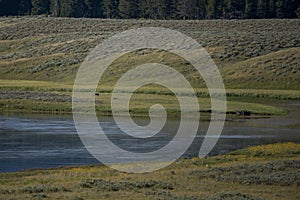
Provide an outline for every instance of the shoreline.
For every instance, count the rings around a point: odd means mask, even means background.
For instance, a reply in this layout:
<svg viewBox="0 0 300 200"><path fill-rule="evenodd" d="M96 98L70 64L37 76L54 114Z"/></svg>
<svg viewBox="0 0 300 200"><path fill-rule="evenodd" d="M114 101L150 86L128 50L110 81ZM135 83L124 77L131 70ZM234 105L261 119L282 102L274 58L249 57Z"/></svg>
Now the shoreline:
<svg viewBox="0 0 300 200"><path fill-rule="evenodd" d="M72 97L68 94L64 93L38 92L39 93L24 91L18 91L17 94L13 93L10 97L11 91L5 96L0 97L0 107L2 113L33 113L56 114L72 114ZM282 100L274 99L272 100L264 98L253 98L249 99L233 97L227 97L227 108L226 115L232 118L243 118L247 119L256 118L263 118L275 116L283 116L288 114L287 110L275 104L282 104L282 102L296 102L299 100ZM168 114L171 118L180 118L180 111L175 97L166 95L156 94L137 94L130 106L130 114L134 117L148 117L148 114L151 103L147 98L151 97L152 101L156 101L161 104L164 105L167 110ZM96 108L95 109L98 116L112 116L110 105L111 93L101 93L101 97L95 97ZM210 99L206 97L198 97L200 108L200 115L205 116L210 115L211 111L210 103ZM1 92L5 94L6 90L2 90Z"/></svg>
<svg viewBox="0 0 300 200"><path fill-rule="evenodd" d="M222 157L233 156L244 156L249 157L250 161L252 159L259 161L264 161L264 159L278 159L284 157L288 158L299 157L300 162L300 144L291 142L285 142L279 143L260 145L256 145L243 148L230 151L223 154L209 156L205 156L204 158L195 157L185 158L180 158L175 161L172 165L180 163L184 163L186 161L193 161L208 160L210 159L220 161L219 163L223 163ZM37 168L25 169L16 171L8 172L0 172L0 174L18 173L22 173L44 171L70 170L80 168L82 169L87 168L109 168L108 166L102 163L97 164L75 165L63 166L44 168ZM110 165L138 165L145 164L141 162L135 163L130 163L116 163ZM275 152L272 153L268 152L273 150L271 149L275 147ZM156 163L164 163L162 160ZM279 157L274 157L277 153ZM230 163L233 160L229 159ZM277 148L281 148L280 150L276 149ZM287 148L291 146L293 148ZM287 155L280 155L285 154ZM148 173L150 172L145 172Z"/></svg>
<svg viewBox="0 0 300 200"><path fill-rule="evenodd" d="M195 199L200 200L235 199L251 200L266 199L296 199L298 195L297 189L300 185L300 180L298 172L300 161L300 144L290 143L278 143L268 145L254 146L234 151L224 155L202 158L180 159L164 169L150 173L134 174L119 172L102 165L93 165L73 167L65 167L50 169L41 169L29 170L18 172L0 173L0 179L3 184L0 190L0 198L8 199L12 197L24 199L37 198L41 197L51 199L59 198L70 199L105 199L109 198L113 199L117 198L122 199L151 199L155 198L172 199Z"/></svg>

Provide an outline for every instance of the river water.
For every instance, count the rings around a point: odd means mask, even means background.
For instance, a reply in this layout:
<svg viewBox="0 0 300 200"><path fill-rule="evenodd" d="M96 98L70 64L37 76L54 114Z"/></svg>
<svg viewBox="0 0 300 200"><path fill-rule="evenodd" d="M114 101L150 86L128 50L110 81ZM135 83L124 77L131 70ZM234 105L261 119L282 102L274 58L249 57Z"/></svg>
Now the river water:
<svg viewBox="0 0 300 200"><path fill-rule="evenodd" d="M34 115L10 114L1 114L0 119L0 172L10 172L28 169L45 168L49 168L63 166L74 166L100 163L85 148L78 135L71 115L54 115L38 114ZM300 124L300 102L292 102L285 103L284 107L290 112L288 116L268 118L266 119L228 119L225 124L222 134L210 155L224 154L224 153L252 145L257 145L281 142L293 142L300 143L300 129L289 128L288 125ZM175 120L168 122L160 134L156 135L146 142L137 144L136 140L125 139L119 138L122 134L111 117L104 117L99 119L101 125L106 133L113 142L124 149L137 152L145 152L160 148L167 144L175 135L179 122ZM182 157L190 157L197 156L209 123L205 121L201 121L197 136L188 150L184 153ZM135 121L139 124L147 124L147 119L143 118L136 118Z"/></svg>

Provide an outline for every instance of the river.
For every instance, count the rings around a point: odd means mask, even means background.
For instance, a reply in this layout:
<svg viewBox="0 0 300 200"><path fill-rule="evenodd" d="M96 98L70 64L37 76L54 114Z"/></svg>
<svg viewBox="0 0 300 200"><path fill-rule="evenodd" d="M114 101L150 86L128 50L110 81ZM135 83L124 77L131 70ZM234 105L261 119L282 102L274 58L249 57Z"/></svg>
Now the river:
<svg viewBox="0 0 300 200"><path fill-rule="evenodd" d="M100 163L85 149L78 135L71 115L27 114L17 114L2 114L0 117L0 172L11 172L29 169L44 168L50 168L64 166L74 166ZM300 124L300 102L293 101L283 105L289 111L289 115L264 119L228 119L225 124L222 134L213 150L209 153L212 155L223 154L230 151L253 145L269 144L279 142L293 142L300 143L300 128L289 128L288 125ZM126 139L120 140L120 131L111 117L103 117L98 119L102 127L111 140L123 148L131 151L142 152L160 148L169 142L173 137L178 124L178 120L172 120L168 122L162 132L144 143L137 145L135 140ZM190 157L197 156L200 147L209 122L201 121L197 136L188 150L184 153L182 157ZM143 118L136 118L135 121L139 124L145 124L148 122Z"/></svg>

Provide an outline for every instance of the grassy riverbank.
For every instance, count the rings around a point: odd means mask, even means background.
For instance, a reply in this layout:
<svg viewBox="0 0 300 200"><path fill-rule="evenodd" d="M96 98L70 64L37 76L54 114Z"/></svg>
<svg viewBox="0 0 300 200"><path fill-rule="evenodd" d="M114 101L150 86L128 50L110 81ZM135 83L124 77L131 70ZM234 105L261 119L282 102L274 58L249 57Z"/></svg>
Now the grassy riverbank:
<svg viewBox="0 0 300 200"><path fill-rule="evenodd" d="M215 200L223 199L228 200L237 199L241 200L278 199L292 200L300 198L299 193L300 179L299 175L300 155L300 145L292 143L285 143L251 147L240 150L224 155L205 158L201 159L197 158L181 160L164 169L155 172L142 174L129 174L116 171L100 165L80 167L72 167L47 170L34 170L12 173L4 173L0 174L0 180L1 184L0 193L0 199L64 199L68 200L83 199L171 199L200 200L204 199Z"/></svg>
<svg viewBox="0 0 300 200"><path fill-rule="evenodd" d="M72 113L72 87L74 86L64 83L58 83L38 81L10 80L0 80L1 95L0 106L2 112L33 112L56 113ZM243 110L251 112L252 115L260 116L277 115L283 115L287 113L284 109L265 104L268 104L266 102L282 100L297 100L300 95L300 91L290 90L251 90L231 89L227 91L227 114L235 114L239 110ZM176 115L180 112L180 108L174 95L168 90L162 88L158 89L158 88L147 87L139 90L133 96L130 103L131 115L146 116L149 108L153 102L163 104L171 115ZM95 96L96 104L96 111L101 115L111 115L110 107L112 87L108 86L96 89L100 96ZM209 113L211 109L209 95L206 89L196 89L201 113ZM258 99L263 99L259 104L254 102Z"/></svg>

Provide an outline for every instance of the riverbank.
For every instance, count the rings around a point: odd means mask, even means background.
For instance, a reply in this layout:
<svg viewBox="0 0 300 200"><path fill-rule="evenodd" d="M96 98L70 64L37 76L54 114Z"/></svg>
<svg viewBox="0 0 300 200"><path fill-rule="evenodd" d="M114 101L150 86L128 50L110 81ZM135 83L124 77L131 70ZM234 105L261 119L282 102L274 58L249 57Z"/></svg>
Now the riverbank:
<svg viewBox="0 0 300 200"><path fill-rule="evenodd" d="M72 85L64 83L59 83L36 81L6 80L0 80L0 108L2 112L49 113L72 113ZM227 99L227 114L233 117L239 117L238 111L244 111L253 118L270 116L275 115L286 115L287 111L280 107L269 105L273 102L292 100L298 100L300 96L300 92L296 90L253 90L230 89L226 91ZM170 117L179 117L180 109L176 97L169 91L150 87L140 89L132 96L130 104L130 112L132 116L147 116L149 108L153 105L153 102L162 104L167 110ZM95 95L96 109L98 115L107 116L111 116L111 97L112 87L102 87L97 89L97 95ZM209 95L206 89L197 88L195 91L199 100L200 112L205 116L211 112Z"/></svg>
<svg viewBox="0 0 300 200"><path fill-rule="evenodd" d="M129 174L116 171L101 165L97 165L81 167L69 167L46 170L33 170L11 173L0 173L1 186L0 191L0 199L84 199L194 199L198 200L207 199L213 200L222 199L256 200L261 199L299 199L299 193L298 192L300 184L299 170L300 162L300 144L290 143L275 144L251 147L229 153L225 155L205 158L181 159L170 166L164 169L155 172L142 174Z"/></svg>

